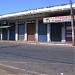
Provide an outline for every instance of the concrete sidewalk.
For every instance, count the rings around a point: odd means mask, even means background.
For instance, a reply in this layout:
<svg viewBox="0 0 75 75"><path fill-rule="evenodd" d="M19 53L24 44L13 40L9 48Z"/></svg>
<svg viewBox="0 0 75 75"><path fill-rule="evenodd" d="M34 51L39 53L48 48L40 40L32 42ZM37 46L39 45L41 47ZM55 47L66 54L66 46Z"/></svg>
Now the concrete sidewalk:
<svg viewBox="0 0 75 75"><path fill-rule="evenodd" d="M18 43L25 44L23 43L28 44L38 45L51 46L70 46L75 47L71 44L73 43L67 43L55 42L41 42L29 41L2 41L4 40L0 41L1 42L14 43Z"/></svg>

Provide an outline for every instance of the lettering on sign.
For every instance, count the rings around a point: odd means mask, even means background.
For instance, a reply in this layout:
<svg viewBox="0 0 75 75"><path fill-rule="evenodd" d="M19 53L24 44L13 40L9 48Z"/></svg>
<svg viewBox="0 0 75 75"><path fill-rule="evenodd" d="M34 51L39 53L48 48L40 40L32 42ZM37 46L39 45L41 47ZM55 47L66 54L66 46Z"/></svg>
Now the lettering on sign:
<svg viewBox="0 0 75 75"><path fill-rule="evenodd" d="M67 21L71 21L71 16L59 16L55 17L51 17L43 18L43 22L45 23L56 22L62 22ZM75 20L75 16L74 14L74 18Z"/></svg>

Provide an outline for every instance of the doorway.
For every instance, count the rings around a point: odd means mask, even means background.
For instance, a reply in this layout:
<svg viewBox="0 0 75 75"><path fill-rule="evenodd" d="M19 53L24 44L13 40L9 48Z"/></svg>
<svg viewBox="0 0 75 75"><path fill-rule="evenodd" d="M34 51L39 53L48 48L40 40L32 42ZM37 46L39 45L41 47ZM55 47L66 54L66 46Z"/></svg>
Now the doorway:
<svg viewBox="0 0 75 75"><path fill-rule="evenodd" d="M61 32L62 24L60 23L52 23L51 26L51 41L60 42L61 40Z"/></svg>
<svg viewBox="0 0 75 75"><path fill-rule="evenodd" d="M35 41L35 23L28 23L27 26L27 40L30 41Z"/></svg>

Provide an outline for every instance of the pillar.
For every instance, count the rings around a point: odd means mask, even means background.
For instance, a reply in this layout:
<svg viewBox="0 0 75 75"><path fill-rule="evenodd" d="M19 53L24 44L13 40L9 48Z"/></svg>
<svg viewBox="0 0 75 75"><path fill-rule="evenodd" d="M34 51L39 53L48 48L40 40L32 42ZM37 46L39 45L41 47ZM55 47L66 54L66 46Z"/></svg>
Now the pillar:
<svg viewBox="0 0 75 75"><path fill-rule="evenodd" d="M2 28L1 30L1 41L2 39Z"/></svg>
<svg viewBox="0 0 75 75"><path fill-rule="evenodd" d="M9 39L9 27L8 29L8 41Z"/></svg>
<svg viewBox="0 0 75 75"><path fill-rule="evenodd" d="M38 19L36 19L36 29L35 36L35 40L38 41Z"/></svg>
<svg viewBox="0 0 75 75"><path fill-rule="evenodd" d="M47 24L47 42L51 42L51 25L49 24Z"/></svg>
<svg viewBox="0 0 75 75"><path fill-rule="evenodd" d="M16 21L15 32L15 39L17 42L18 38L18 21Z"/></svg>
<svg viewBox="0 0 75 75"><path fill-rule="evenodd" d="M24 41L27 41L27 23L25 21L25 37Z"/></svg>
<svg viewBox="0 0 75 75"><path fill-rule="evenodd" d="M61 41L63 43L67 42L66 41L66 37L65 32L66 34L65 29L65 23L63 23L62 30Z"/></svg>

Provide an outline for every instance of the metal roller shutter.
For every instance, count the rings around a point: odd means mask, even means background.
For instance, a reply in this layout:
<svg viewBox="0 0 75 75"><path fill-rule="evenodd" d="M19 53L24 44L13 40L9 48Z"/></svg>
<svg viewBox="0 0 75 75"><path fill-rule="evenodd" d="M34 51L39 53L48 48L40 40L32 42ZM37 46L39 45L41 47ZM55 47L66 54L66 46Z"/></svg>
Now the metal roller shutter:
<svg viewBox="0 0 75 75"><path fill-rule="evenodd" d="M15 26L14 26L10 28L9 31L10 32L9 35L9 40L15 40Z"/></svg>
<svg viewBox="0 0 75 75"><path fill-rule="evenodd" d="M27 40L30 41L35 41L35 23L30 23L28 24L27 25L27 32L28 36L27 34Z"/></svg>
<svg viewBox="0 0 75 75"><path fill-rule="evenodd" d="M71 23L69 22L67 23L66 24L66 41L68 42L72 42L72 30ZM74 23L74 33L75 31L75 21Z"/></svg>
<svg viewBox="0 0 75 75"><path fill-rule="evenodd" d="M19 40L24 40L25 29L25 25L23 24L19 24L18 27L18 36Z"/></svg>
<svg viewBox="0 0 75 75"><path fill-rule="evenodd" d="M39 29L38 34L39 32L39 38L38 36L39 40L39 41L44 42L48 41L47 40L47 25L42 23L40 24L39 25Z"/></svg>
<svg viewBox="0 0 75 75"><path fill-rule="evenodd" d="M60 23L52 23L51 26L51 41L60 42L61 40L61 30L62 24Z"/></svg>
<svg viewBox="0 0 75 75"><path fill-rule="evenodd" d="M6 29L2 29L2 39L4 40L8 40L8 30Z"/></svg>
<svg viewBox="0 0 75 75"><path fill-rule="evenodd" d="M66 23L66 41L68 42L72 42L72 34L71 23Z"/></svg>

